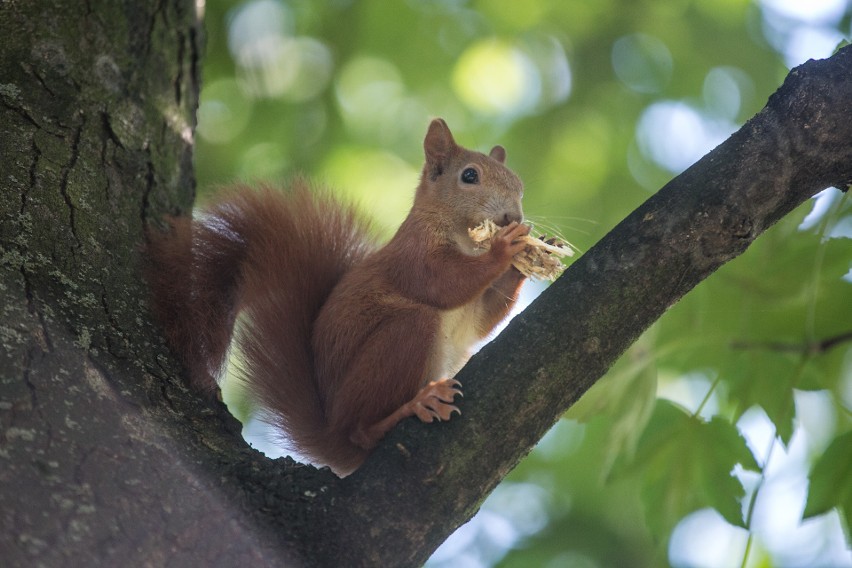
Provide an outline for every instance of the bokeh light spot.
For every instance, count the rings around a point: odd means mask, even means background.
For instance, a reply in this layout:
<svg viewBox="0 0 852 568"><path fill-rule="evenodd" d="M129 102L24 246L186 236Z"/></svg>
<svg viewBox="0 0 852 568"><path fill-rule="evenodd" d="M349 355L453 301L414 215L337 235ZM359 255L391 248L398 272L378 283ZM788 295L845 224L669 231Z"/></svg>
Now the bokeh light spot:
<svg viewBox="0 0 852 568"><path fill-rule="evenodd" d="M359 116L373 117L382 113L388 105L396 101L403 96L404 88L400 74L396 67L386 60L370 57L358 57L347 63L339 73L336 86L337 99L345 117Z"/></svg>
<svg viewBox="0 0 852 568"><path fill-rule="evenodd" d="M671 78L673 67L672 56L664 43L655 37L644 34L634 34L619 38L613 43L611 58L614 71L616 75L628 88L641 93L653 93L660 92L667 84Z"/></svg>
<svg viewBox="0 0 852 568"><path fill-rule="evenodd" d="M453 72L452 83L457 96L471 109L489 115L516 115L533 107L538 100L541 91L539 74L529 58L519 50L505 42L497 40L487 40L475 44L463 53L457 63Z"/></svg>
<svg viewBox="0 0 852 568"><path fill-rule="evenodd" d="M551 157L548 161L549 167L547 178L560 180L557 186L559 191L564 193L564 198L571 202L582 202L594 196L606 179L609 171L610 149L610 128L606 118L596 114L588 114L576 122L565 126L551 144Z"/></svg>
<svg viewBox="0 0 852 568"><path fill-rule="evenodd" d="M293 18L288 7L283 3L273 0L255 0L241 6L233 13L228 30L229 48L236 63L241 87L252 97L282 97L299 102L311 99L320 93L329 83L334 68L330 51L325 44L316 39L308 37L296 37L292 36Z"/></svg>
<svg viewBox="0 0 852 568"><path fill-rule="evenodd" d="M637 142L643 154L657 164L673 173L680 173L726 139L737 127L730 121L709 118L687 103L677 101L665 100L653 104L645 110L639 120L637 128Z"/></svg>
<svg viewBox="0 0 852 568"><path fill-rule="evenodd" d="M401 223L411 206L413 195L419 179L419 172L406 162L395 155L388 152L350 146L344 146L335 151L324 164L322 179L332 187L346 195L370 214L377 222L377 228L387 230L387 236Z"/></svg>
<svg viewBox="0 0 852 568"><path fill-rule="evenodd" d="M244 96L235 80L231 79L221 79L211 83L203 90L198 111L198 122L197 131L205 140L215 143L226 143L241 133L248 123L251 114L252 104Z"/></svg>

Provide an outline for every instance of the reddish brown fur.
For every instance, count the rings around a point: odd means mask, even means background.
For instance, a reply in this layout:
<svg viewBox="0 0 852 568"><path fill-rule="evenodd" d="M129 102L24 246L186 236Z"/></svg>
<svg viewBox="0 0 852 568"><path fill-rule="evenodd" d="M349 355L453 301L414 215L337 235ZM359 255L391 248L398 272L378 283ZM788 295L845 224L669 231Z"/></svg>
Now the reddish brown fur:
<svg viewBox="0 0 852 568"><path fill-rule="evenodd" d="M237 291L245 250L244 243L235 237L237 233L229 234L213 230L208 225L185 218L170 218L171 233L165 234L148 231L148 264L146 274L152 293L152 307L165 332L170 344L175 347L187 368L192 383L201 389L213 391L228 349L237 309Z"/></svg>
<svg viewBox="0 0 852 568"><path fill-rule="evenodd" d="M510 266L511 257L524 246L513 240L529 230L520 225L522 185L502 164L506 152L498 146L488 156L457 147L444 121L434 120L424 143L427 159L411 212L391 242L371 254L367 227L351 210L326 197L317 197L301 182L287 192L240 187L225 194L197 220L175 219L170 237L151 235L149 280L154 294L154 307L171 343L185 362L194 383L208 389L214 386L227 351L238 310L241 314L236 342L244 357L243 378L274 424L284 429L296 450L342 474L354 471L385 432L423 403L424 384L447 375L449 343L484 336L504 317L516 299L523 277ZM493 240L488 253L475 255L466 231L488 217L506 226ZM480 182L475 187L460 181L459 173L470 166L477 170ZM472 318L452 318L452 312L471 309ZM451 402L427 401L427 406Z"/></svg>

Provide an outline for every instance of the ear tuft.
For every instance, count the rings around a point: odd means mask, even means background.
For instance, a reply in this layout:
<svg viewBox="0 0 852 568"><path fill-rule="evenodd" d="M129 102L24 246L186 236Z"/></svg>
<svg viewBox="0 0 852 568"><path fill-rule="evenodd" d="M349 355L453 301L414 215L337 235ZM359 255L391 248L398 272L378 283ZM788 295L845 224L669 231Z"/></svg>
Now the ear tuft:
<svg viewBox="0 0 852 568"><path fill-rule="evenodd" d="M426 162L429 167L430 171L439 173L445 169L450 157L457 147L449 128L444 120L440 118L436 118L430 124L424 142L424 147L426 158Z"/></svg>
<svg viewBox="0 0 852 568"><path fill-rule="evenodd" d="M501 163L505 163L506 156L506 152L505 148L499 145L495 145L490 151L489 156L494 159Z"/></svg>

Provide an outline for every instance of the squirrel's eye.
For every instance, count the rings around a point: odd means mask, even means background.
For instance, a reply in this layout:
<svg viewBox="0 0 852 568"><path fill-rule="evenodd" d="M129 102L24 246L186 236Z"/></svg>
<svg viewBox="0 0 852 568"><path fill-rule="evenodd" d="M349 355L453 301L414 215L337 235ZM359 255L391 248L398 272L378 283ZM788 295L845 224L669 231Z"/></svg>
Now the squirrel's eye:
<svg viewBox="0 0 852 568"><path fill-rule="evenodd" d="M476 184L479 182L479 178L477 170L469 167L464 170L461 175L461 182L468 184Z"/></svg>

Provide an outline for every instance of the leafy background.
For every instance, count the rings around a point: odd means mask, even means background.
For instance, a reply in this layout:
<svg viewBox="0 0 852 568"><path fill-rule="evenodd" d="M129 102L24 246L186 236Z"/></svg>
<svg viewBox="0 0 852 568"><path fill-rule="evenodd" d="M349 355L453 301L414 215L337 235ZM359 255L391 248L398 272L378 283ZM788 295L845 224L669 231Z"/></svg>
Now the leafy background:
<svg viewBox="0 0 852 568"><path fill-rule="evenodd" d="M336 188L371 211L389 236L408 210L421 165L423 136L430 117L444 116L461 144L483 150L498 142L508 148L508 163L526 182L525 212L535 224L559 232L584 251L665 182L694 162L759 110L790 69L811 57L827 57L850 32L850 8L844 0L556 0L494 1L207 0L205 17L207 30L196 159L201 196L233 180L283 181L299 174ZM431 566L852 566L848 522L852 506L852 246L852 203L839 189L829 189L766 233L743 256L725 266L670 310L567 415L483 505L481 512L434 554ZM258 429L243 398L228 393L252 443L273 454L268 433ZM526 286L526 302L541 286Z"/></svg>

